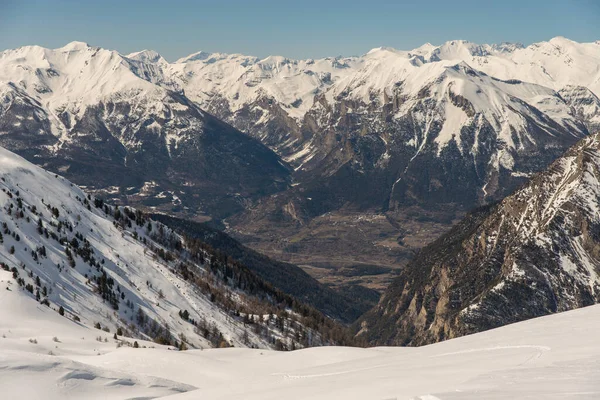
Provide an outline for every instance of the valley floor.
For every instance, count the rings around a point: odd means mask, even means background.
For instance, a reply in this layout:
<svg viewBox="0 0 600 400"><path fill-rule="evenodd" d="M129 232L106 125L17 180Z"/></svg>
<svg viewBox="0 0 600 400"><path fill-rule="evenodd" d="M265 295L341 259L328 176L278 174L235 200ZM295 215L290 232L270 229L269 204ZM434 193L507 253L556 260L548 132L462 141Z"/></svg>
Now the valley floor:
<svg viewBox="0 0 600 400"><path fill-rule="evenodd" d="M360 285L374 291L383 292L397 275L399 269L403 268L418 250L448 231L466 213L457 207L448 206L444 211L433 211L415 207L409 207L396 212L382 213L376 210L366 211L340 210L324 214L300 225L281 223L274 224L268 220L234 221L233 226L227 232L235 237L249 247L276 260L296 264L322 283L341 290L353 285Z"/></svg>
<svg viewBox="0 0 600 400"><path fill-rule="evenodd" d="M128 347L134 340L120 337L115 341L113 334L74 323L24 294L7 272L0 272L0 397L8 399L137 399L166 398L174 400L199 399L283 399L419 399L423 400L486 399L600 399L600 348L596 335L600 328L600 305L507 326L499 329L419 348L380 348L362 349L337 347L317 348L288 352L242 349L223 349L178 351L139 340L140 348Z"/></svg>

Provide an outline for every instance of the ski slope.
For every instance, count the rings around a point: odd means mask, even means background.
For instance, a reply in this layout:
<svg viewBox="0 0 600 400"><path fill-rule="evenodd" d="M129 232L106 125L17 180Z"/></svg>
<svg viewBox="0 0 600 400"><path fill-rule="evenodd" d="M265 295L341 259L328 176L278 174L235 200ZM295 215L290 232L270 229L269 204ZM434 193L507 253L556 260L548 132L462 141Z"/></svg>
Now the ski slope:
<svg viewBox="0 0 600 400"><path fill-rule="evenodd" d="M0 390L4 398L51 399L132 399L163 398L175 400L198 399L237 399L254 400L283 399L417 399L426 400L477 399L600 399L600 351L596 333L600 328L600 305L518 323L478 334L419 348L367 348L324 347L288 352L242 349L221 349L177 351L139 340L140 348L118 347L120 341L133 342L126 338L113 339L112 335L72 321L37 303L18 288L8 272L0 271L0 376Z"/></svg>

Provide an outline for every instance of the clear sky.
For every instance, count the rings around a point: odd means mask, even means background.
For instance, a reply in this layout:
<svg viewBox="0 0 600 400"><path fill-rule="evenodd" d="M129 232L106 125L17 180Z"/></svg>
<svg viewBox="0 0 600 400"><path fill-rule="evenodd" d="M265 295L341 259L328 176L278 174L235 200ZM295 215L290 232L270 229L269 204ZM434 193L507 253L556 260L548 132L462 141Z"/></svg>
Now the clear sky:
<svg viewBox="0 0 600 400"><path fill-rule="evenodd" d="M0 0L0 50L33 44L55 48L75 40L127 53L148 48L156 50L170 61L197 51L240 53L262 57L271 54L300 58L363 54L373 47L388 46L408 50L427 42L438 44L454 39L465 39L479 43L518 42L528 44L558 36L564 36L577 41L594 41L600 39L600 0L407 0L294 0L234 0L208 1L174 0L168 1L142 0Z"/></svg>

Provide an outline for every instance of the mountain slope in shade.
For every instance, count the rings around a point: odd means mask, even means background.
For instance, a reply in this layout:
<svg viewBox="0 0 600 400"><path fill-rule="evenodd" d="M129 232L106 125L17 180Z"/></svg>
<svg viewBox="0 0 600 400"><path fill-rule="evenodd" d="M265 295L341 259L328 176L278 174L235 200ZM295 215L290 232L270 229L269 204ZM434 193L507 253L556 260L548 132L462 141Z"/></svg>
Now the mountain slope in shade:
<svg viewBox="0 0 600 400"><path fill-rule="evenodd" d="M86 326L77 325L45 307L41 307L19 290L13 290L16 285L10 274L0 270L0 301L5 307L0 308L0 357L3 367L0 371L0 390L10 398L59 400L69 397L110 400L140 398L191 399L229 399L268 400L285 398L294 400L307 399L323 400L352 399L475 400L483 397L501 400L529 399L533 396L551 399L595 399L600 391L598 361L597 331L600 327L600 307L596 306L545 317L434 345L417 348L371 348L323 347L290 352L244 349L215 349L181 352L171 351L162 346L139 340L139 348L129 348L132 338L122 337L115 340L107 334ZM97 336L108 341L97 342Z"/></svg>
<svg viewBox="0 0 600 400"><path fill-rule="evenodd" d="M196 239L180 235L136 210L126 207L113 207L89 195L62 177L40 168L0 147L0 266L19 283L10 290L20 290L39 302L38 307L48 307L75 321L106 330L110 336L118 330L124 335L185 347L202 347L230 346L286 349L337 342L320 329L325 326L334 336L345 335L344 329L315 310L264 281L243 265L228 259L227 255Z"/></svg>
<svg viewBox="0 0 600 400"><path fill-rule="evenodd" d="M372 343L421 345L480 331L539 316L594 304L600 302L600 234L600 133L587 137L571 148L545 171L536 175L524 186L500 202L472 213L441 238L424 248L392 284L377 306L360 319L357 325L358 334L369 338Z"/></svg>

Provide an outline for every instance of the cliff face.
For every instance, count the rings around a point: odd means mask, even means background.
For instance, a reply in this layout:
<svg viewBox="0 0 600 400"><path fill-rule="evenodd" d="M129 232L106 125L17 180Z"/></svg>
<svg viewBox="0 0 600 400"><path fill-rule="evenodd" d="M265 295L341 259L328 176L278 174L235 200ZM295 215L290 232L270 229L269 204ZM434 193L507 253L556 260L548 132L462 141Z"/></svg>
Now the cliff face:
<svg viewBox="0 0 600 400"><path fill-rule="evenodd" d="M579 142L543 172L536 175L524 186L501 202L473 212L448 233L422 250L391 286L376 307L362 317L356 327L359 336L365 336L374 344L421 345L481 331L526 319L594 304L600 301L600 174L600 134L595 134Z"/></svg>

